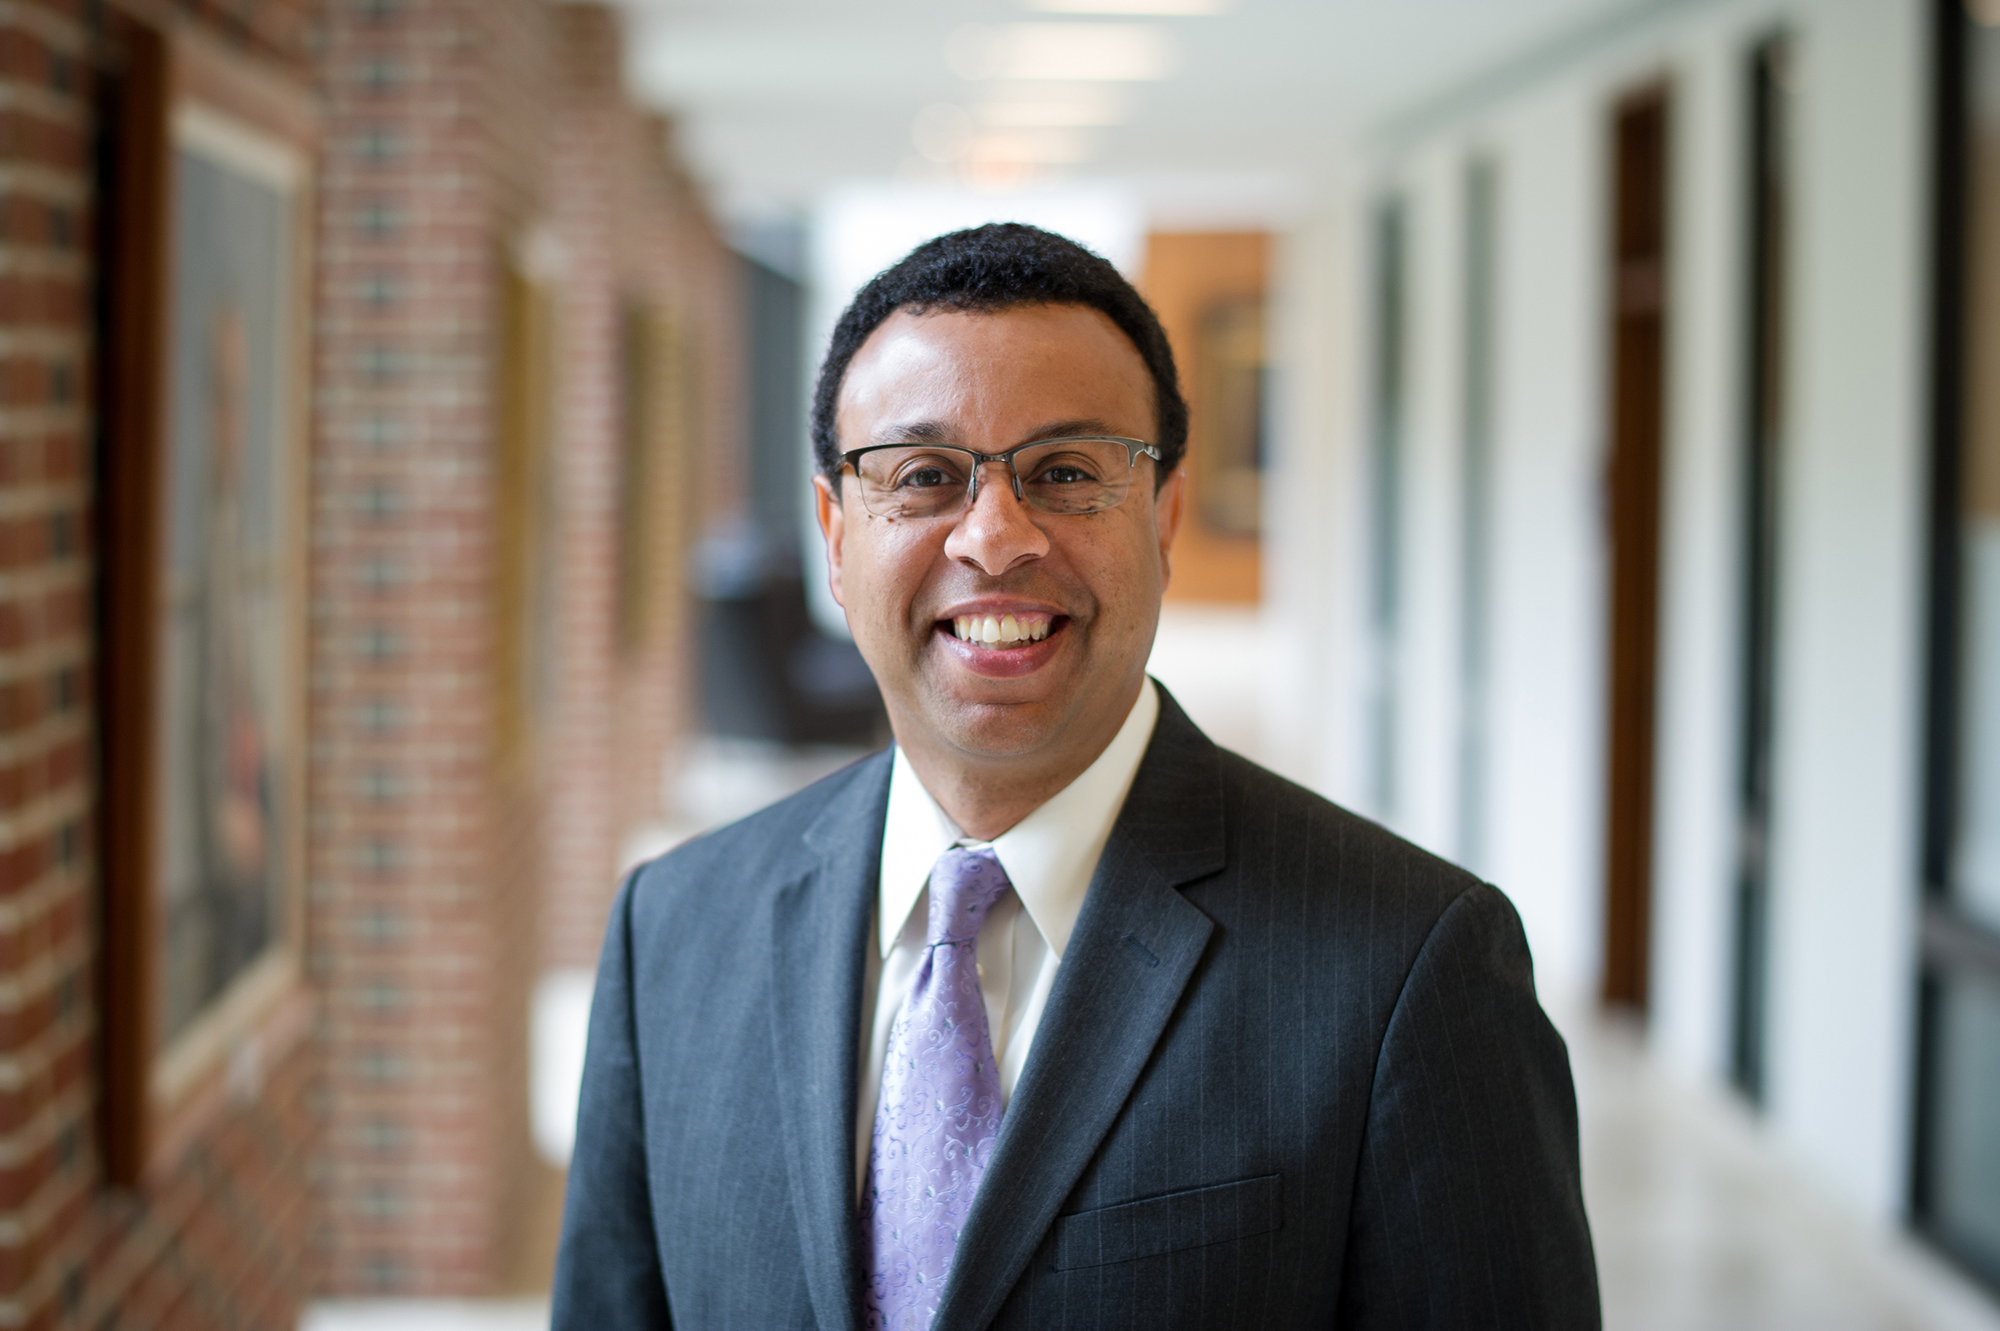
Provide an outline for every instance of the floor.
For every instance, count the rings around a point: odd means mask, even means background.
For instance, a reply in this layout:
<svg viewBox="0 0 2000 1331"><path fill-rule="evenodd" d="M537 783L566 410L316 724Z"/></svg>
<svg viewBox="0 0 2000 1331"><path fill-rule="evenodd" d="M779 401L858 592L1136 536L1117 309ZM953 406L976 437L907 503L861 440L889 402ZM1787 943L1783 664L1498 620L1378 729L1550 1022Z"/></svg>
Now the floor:
<svg viewBox="0 0 2000 1331"><path fill-rule="evenodd" d="M1681 1083L1648 1061L1636 1029L1584 1006L1550 1004L1570 1044L1582 1127L1585 1192L1597 1247L1606 1327L1611 1331L2000 1331L2000 1307L1906 1236L1873 1230L1795 1169L1760 1135L1754 1120L1726 1095ZM1240 689L1217 684L1253 674L1260 633L1254 617L1239 611L1173 612L1164 625L1152 668L1195 719L1226 745L1255 755L1259 722ZM790 755L740 743L713 742L697 748L669 784L679 814L630 857L654 853L695 829L742 815L851 759L837 751ZM331 1302L308 1310L299 1331L541 1331L548 1323L546 1302L522 1299L485 1303Z"/></svg>
<svg viewBox="0 0 2000 1331"><path fill-rule="evenodd" d="M1870 1227L1781 1156L1734 1097L1670 1078L1647 1058L1635 1027L1599 1014L1569 1017L1555 1013L1570 1045L1581 1119L1586 1203L1595 1233L1606 1327L1619 1331L2000 1331L2000 1307L1909 1236Z"/></svg>

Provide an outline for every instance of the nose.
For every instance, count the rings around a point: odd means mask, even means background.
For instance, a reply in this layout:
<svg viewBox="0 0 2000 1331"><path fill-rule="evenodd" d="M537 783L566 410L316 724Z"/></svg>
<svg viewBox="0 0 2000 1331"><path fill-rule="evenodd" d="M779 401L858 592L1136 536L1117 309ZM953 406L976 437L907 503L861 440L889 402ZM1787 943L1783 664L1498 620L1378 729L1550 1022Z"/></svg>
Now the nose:
<svg viewBox="0 0 2000 1331"><path fill-rule="evenodd" d="M948 536L944 552L952 558L975 565L989 576L997 576L1021 563L1047 555L1050 546L1046 534L1035 524L1023 502L1014 493L1011 475L1003 462L984 463L976 497Z"/></svg>

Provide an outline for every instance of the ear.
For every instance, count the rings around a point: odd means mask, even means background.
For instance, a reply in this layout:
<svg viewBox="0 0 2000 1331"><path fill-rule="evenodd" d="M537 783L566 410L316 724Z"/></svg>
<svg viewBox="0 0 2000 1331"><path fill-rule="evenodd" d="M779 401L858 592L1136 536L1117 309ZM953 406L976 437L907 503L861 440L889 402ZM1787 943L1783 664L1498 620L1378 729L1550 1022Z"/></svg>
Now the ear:
<svg viewBox="0 0 2000 1331"><path fill-rule="evenodd" d="M1171 572L1170 551L1183 517L1185 508L1186 473L1184 467L1177 467L1156 493L1154 501L1156 530L1158 534L1163 588L1170 582Z"/></svg>
<svg viewBox="0 0 2000 1331"><path fill-rule="evenodd" d="M815 475L814 480L816 517L824 538L830 591L838 604L845 606L842 588L842 568L844 525L844 511L839 496L834 492L830 479L823 475Z"/></svg>

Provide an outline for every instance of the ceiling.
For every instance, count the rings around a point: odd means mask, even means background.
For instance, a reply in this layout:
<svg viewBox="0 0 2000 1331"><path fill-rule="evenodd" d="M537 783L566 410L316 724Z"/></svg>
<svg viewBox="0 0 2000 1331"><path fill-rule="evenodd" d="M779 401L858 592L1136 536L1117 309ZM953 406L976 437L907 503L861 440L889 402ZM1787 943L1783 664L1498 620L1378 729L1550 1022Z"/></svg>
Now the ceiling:
<svg viewBox="0 0 2000 1331"><path fill-rule="evenodd" d="M804 215L830 187L858 180L934 180L1000 186L1114 178L1150 181L1159 198L1223 193L1242 200L1274 200L1328 172L1351 135L1506 61L1633 7L1643 0L620 0L628 12L628 79L642 100L676 116L684 149L724 217L736 222Z"/></svg>

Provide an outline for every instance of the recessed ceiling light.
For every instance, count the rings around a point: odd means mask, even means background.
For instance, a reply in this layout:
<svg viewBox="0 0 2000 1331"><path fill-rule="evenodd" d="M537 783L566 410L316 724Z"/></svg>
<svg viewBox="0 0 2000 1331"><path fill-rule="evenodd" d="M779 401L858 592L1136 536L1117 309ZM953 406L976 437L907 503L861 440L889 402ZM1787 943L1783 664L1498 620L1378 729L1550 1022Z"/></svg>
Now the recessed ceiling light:
<svg viewBox="0 0 2000 1331"><path fill-rule="evenodd" d="M947 64L962 77L1054 81L1132 81L1165 79L1174 69L1174 49L1166 32L1144 25L1023 23L996 27L968 25L953 33L947 44Z"/></svg>
<svg viewBox="0 0 2000 1331"><path fill-rule="evenodd" d="M1233 8L1233 0L1023 0L1024 7L1036 11L1053 13L1138 15L1151 16L1205 16L1222 14Z"/></svg>

